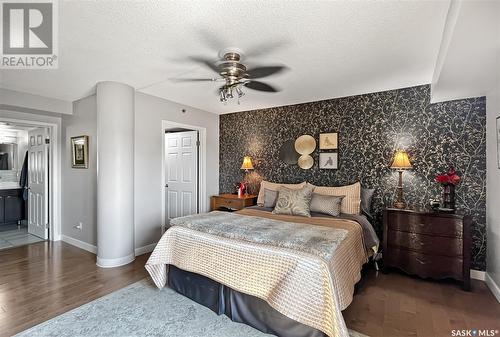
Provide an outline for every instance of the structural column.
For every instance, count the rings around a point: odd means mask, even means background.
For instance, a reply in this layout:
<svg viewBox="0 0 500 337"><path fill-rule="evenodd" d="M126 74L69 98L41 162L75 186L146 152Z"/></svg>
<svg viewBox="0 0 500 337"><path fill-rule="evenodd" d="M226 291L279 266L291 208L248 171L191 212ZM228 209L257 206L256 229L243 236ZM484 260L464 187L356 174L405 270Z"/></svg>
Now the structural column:
<svg viewBox="0 0 500 337"><path fill-rule="evenodd" d="M97 200L97 265L101 267L115 267L130 263L135 259L134 248L134 128L135 90L131 86L115 82L99 82L97 86L96 94L97 98L97 145L98 149Z"/></svg>

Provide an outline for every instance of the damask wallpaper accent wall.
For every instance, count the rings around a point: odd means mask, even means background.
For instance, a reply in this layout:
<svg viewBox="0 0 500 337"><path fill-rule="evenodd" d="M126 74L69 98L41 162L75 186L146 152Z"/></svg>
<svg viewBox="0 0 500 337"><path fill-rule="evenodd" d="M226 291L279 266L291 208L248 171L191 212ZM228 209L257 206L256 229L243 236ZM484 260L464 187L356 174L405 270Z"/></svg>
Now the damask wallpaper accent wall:
<svg viewBox="0 0 500 337"><path fill-rule="evenodd" d="M381 235L382 211L384 205L392 205L397 184L397 172L389 168L394 152L398 149L405 149L410 155L414 169L404 172L404 189L406 201L411 205L420 206L428 205L430 199L441 195L441 187L433 181L436 175L454 166L463 178L457 189L457 207L473 216L473 268L485 271L486 234L486 99L482 97L430 104L430 85L414 87L303 104L220 115L220 192L233 192L235 184L244 178L244 172L240 169L243 156L248 155L254 159L255 170L248 175L253 192L257 192L260 180L295 183L305 181L318 185L338 186L361 181L364 188L376 188L373 205L376 216L374 223L377 232ZM322 170L318 165L320 151L316 149L312 156L316 162L311 170L303 170L296 165L287 165L279 159L279 150L282 144L304 134L309 134L319 140L319 133L338 132L339 150L339 170Z"/></svg>

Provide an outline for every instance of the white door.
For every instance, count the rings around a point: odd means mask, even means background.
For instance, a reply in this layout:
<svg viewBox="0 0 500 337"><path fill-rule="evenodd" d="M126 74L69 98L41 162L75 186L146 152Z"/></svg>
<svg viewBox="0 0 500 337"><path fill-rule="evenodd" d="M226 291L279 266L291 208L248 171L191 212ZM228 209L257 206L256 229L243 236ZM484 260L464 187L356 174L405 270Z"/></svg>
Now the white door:
<svg viewBox="0 0 500 337"><path fill-rule="evenodd" d="M48 145L45 140L48 138L47 130L43 128L39 128L29 132L29 138L28 149L29 153L28 164L28 232L41 238L47 240L48 238L48 204L47 200L48 196Z"/></svg>
<svg viewBox="0 0 500 337"><path fill-rule="evenodd" d="M184 132L165 133L165 161L166 217L166 223L169 224L171 219L182 216L198 213L198 131L188 131Z"/></svg>

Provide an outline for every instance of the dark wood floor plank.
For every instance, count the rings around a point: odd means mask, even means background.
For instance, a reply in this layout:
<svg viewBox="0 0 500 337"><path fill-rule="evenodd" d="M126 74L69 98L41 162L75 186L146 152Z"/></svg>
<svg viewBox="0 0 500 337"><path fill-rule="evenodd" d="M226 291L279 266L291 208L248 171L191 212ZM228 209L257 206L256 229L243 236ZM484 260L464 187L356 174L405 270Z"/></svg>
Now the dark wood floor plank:
<svg viewBox="0 0 500 337"><path fill-rule="evenodd" d="M95 255L62 242L49 243L43 242L30 245L0 251L0 337L9 336L98 298L138 281L147 276L144 267L148 255L139 256L133 263L119 268L105 269L97 267L95 263Z"/></svg>

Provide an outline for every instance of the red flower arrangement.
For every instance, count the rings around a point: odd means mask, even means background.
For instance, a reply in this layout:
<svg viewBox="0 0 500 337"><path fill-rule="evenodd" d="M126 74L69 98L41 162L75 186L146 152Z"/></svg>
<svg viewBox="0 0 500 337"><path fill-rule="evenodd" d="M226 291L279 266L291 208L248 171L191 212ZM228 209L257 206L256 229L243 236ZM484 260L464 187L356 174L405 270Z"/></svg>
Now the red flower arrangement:
<svg viewBox="0 0 500 337"><path fill-rule="evenodd" d="M443 185L452 184L452 185L456 185L460 182L461 178L462 177L458 176L456 171L453 167L448 170L448 172L440 175L436 176L435 181Z"/></svg>

